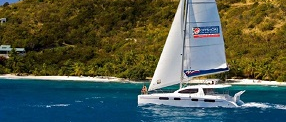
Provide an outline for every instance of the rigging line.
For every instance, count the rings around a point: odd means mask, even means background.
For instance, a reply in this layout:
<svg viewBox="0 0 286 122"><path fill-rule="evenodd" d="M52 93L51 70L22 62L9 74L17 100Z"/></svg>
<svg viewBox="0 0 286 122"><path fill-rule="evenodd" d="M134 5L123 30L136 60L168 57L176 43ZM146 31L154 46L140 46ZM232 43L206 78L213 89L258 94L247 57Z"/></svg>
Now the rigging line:
<svg viewBox="0 0 286 122"><path fill-rule="evenodd" d="M205 47L217 45L225 45L221 43L219 44L214 44L206 45L194 46L184 46L187 47Z"/></svg>
<svg viewBox="0 0 286 122"><path fill-rule="evenodd" d="M189 25L189 23L193 24L198 23L210 23L221 22L219 21L209 21L207 22L187 22Z"/></svg>
<svg viewBox="0 0 286 122"><path fill-rule="evenodd" d="M185 41L186 37L186 33L187 23L186 24L187 20L188 13L189 1L187 0L185 1L184 2L184 11L181 12L184 12L184 18L183 22L184 26L183 33L183 44L182 55L181 53L182 57L181 72L180 84L180 88L182 88L182 85L184 77L183 73L184 63L185 48L184 46L186 43L186 39Z"/></svg>
<svg viewBox="0 0 286 122"><path fill-rule="evenodd" d="M189 2L189 4L212 4L217 2Z"/></svg>

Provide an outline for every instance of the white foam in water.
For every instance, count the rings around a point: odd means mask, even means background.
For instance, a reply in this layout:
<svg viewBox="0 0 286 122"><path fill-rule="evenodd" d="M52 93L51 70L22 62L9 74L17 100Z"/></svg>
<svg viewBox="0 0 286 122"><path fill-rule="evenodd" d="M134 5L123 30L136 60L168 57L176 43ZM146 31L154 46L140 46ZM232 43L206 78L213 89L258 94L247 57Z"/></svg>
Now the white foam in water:
<svg viewBox="0 0 286 122"><path fill-rule="evenodd" d="M84 98L87 99L99 99L103 97L92 97L90 98Z"/></svg>
<svg viewBox="0 0 286 122"><path fill-rule="evenodd" d="M92 99L99 99L103 97L101 97L92 97Z"/></svg>
<svg viewBox="0 0 286 122"><path fill-rule="evenodd" d="M65 107L71 105L69 104L53 104L51 105L31 105L34 107L44 107L48 108L55 107Z"/></svg>
<svg viewBox="0 0 286 122"><path fill-rule="evenodd" d="M241 106L246 107L251 107L264 108L271 108L271 106L267 105L269 104L263 103L249 102L251 103L246 103Z"/></svg>
<svg viewBox="0 0 286 122"><path fill-rule="evenodd" d="M246 103L241 106L245 107L249 107L264 108L268 108L279 109L286 110L286 105L276 104L263 103L249 102L251 103Z"/></svg>
<svg viewBox="0 0 286 122"><path fill-rule="evenodd" d="M286 110L286 105L282 105L277 104L276 103L275 108L278 109Z"/></svg>
<svg viewBox="0 0 286 122"><path fill-rule="evenodd" d="M71 105L69 104L55 104L53 105L46 105L47 108L56 107L65 107Z"/></svg>

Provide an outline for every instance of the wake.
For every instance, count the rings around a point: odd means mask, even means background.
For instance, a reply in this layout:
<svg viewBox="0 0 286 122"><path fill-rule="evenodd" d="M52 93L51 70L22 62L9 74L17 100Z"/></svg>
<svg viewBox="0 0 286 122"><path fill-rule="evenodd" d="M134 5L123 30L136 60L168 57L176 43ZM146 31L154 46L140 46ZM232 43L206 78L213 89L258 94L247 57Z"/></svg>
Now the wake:
<svg viewBox="0 0 286 122"><path fill-rule="evenodd" d="M253 108L253 107L257 108L270 109L275 109L286 110L286 105L278 104L265 103L251 102L250 103L246 103L242 105L242 107L249 108Z"/></svg>
<svg viewBox="0 0 286 122"><path fill-rule="evenodd" d="M51 104L49 105L33 105L33 107L39 107L42 108L40 107L46 108L59 107L67 107L71 105L69 104Z"/></svg>

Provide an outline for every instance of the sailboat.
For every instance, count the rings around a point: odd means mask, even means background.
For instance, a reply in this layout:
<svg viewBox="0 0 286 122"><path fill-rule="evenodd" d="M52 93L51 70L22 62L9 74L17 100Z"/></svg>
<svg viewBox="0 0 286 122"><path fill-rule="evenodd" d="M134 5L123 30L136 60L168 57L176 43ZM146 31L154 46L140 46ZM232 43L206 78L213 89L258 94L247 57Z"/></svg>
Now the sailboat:
<svg viewBox="0 0 286 122"><path fill-rule="evenodd" d="M245 103L240 100L240 96L246 91L240 91L233 96L233 97L228 94L217 94L213 90L231 87L231 85L209 84L183 86L183 84L198 76L204 76L226 72L229 70L226 60L224 43L222 29L216 2L215 0L180 0L175 16L156 69L148 90L150 92L166 87L178 84L180 84L180 88L172 93L155 93L149 94L145 93L138 96L138 104L139 106L147 104L159 104L172 106L189 107L238 107Z"/></svg>

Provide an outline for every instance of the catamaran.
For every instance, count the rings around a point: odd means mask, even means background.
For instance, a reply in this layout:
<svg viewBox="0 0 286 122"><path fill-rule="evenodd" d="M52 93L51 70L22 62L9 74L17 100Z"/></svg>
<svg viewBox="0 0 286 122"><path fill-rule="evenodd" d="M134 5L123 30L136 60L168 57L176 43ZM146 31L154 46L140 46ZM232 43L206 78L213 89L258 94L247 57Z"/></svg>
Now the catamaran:
<svg viewBox="0 0 286 122"><path fill-rule="evenodd" d="M190 107L238 107L244 103L240 100L240 96L246 91L240 91L233 96L233 97L228 94L218 94L213 90L231 87L231 85L208 84L200 85L192 85L183 87L183 83L189 82L192 79L199 76L203 76L221 73L229 71L229 69L226 60L224 43L222 29L216 2L215 0L180 0L175 16L156 69L153 77L148 89L149 92L166 87L178 84L180 84L180 88L172 93L156 93L148 94L144 91L142 95L138 95L138 105L153 104L160 104L173 106Z"/></svg>

